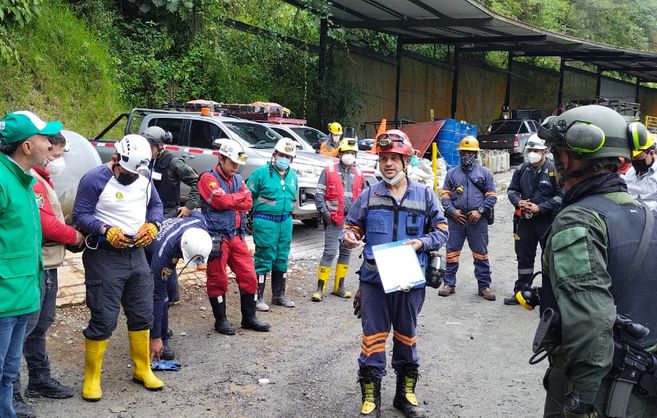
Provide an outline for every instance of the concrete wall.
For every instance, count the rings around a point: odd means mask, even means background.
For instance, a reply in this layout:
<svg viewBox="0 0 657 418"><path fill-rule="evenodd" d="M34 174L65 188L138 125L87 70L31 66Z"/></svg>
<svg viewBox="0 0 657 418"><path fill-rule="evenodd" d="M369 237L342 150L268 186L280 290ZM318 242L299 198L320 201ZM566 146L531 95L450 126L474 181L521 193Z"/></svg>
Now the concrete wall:
<svg viewBox="0 0 657 418"><path fill-rule="evenodd" d="M402 60L401 79L400 118L426 122L430 117L430 109L434 110L435 117L450 117L452 71L443 63L432 64L405 55ZM360 121L375 121L383 118L394 120L396 66L388 59L379 59L333 49L334 59L344 60L345 66L344 77L361 92L363 100L360 114L354 119ZM456 118L477 124L481 132L491 120L499 117L504 99L507 75L506 71L478 64L461 63L460 69ZM511 109L524 108L541 108L544 117L550 115L557 105L559 77L558 72L535 67L516 61L512 70L511 97L510 101ZM572 98L589 98L595 96L596 74L570 68L565 72L563 99L564 104ZM635 84L604 78L601 87L601 96L626 96L633 101ZM657 115L657 89L642 87L640 93L641 115ZM371 127L368 132L358 131L360 136L371 136L375 133Z"/></svg>

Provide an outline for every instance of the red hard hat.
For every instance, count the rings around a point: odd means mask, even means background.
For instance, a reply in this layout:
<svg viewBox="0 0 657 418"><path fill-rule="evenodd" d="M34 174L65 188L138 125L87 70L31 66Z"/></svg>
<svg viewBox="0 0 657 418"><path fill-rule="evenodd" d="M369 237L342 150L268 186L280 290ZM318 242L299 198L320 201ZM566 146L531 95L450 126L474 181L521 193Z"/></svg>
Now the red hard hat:
<svg viewBox="0 0 657 418"><path fill-rule="evenodd" d="M391 129L377 136L375 144L376 152L377 154L382 153L394 153L411 157L414 153L413 147L409 138L403 131L396 129Z"/></svg>

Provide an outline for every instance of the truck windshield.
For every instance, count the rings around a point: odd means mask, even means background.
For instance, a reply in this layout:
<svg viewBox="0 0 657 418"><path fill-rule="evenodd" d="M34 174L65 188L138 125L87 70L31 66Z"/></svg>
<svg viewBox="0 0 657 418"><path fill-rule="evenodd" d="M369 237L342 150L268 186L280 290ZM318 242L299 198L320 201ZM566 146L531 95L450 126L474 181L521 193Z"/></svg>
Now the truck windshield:
<svg viewBox="0 0 657 418"><path fill-rule="evenodd" d="M263 125L256 123L250 123L231 121L224 121L224 124L252 147L258 149L265 149L274 148L278 140L282 138L281 136L271 129Z"/></svg>
<svg viewBox="0 0 657 418"><path fill-rule="evenodd" d="M522 121L516 120L496 120L491 123L487 130L487 134L517 134L521 125Z"/></svg>
<svg viewBox="0 0 657 418"><path fill-rule="evenodd" d="M305 127L291 127L290 129L295 133L304 139L315 149L319 149L322 142L326 140L326 135L320 131L313 128Z"/></svg>

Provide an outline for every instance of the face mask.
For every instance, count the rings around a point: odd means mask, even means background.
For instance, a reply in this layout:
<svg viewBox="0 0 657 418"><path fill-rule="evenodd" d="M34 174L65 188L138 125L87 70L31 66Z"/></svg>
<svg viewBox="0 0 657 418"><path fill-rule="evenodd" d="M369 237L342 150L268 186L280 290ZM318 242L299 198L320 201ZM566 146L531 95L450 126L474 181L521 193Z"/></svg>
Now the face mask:
<svg viewBox="0 0 657 418"><path fill-rule="evenodd" d="M531 164L535 164L539 162L541 160L542 156L540 153L534 152L529 152L527 155L529 163Z"/></svg>
<svg viewBox="0 0 657 418"><path fill-rule="evenodd" d="M642 173L647 172L649 168L652 164L647 164L647 159L644 159L640 160L632 160L631 163L637 173Z"/></svg>
<svg viewBox="0 0 657 418"><path fill-rule="evenodd" d="M290 164L290 160L284 157L276 157L275 160L275 165L277 169L282 170L286 170L288 169Z"/></svg>
<svg viewBox="0 0 657 418"><path fill-rule="evenodd" d="M353 154L343 154L341 157L341 161L344 165L348 166L352 165L355 161L355 157L356 158Z"/></svg>
<svg viewBox="0 0 657 418"><path fill-rule="evenodd" d="M401 171L391 179L389 179L384 176L383 177L383 181L389 185L393 186L400 182L405 176L405 175L404 171Z"/></svg>
<svg viewBox="0 0 657 418"><path fill-rule="evenodd" d="M462 167L467 168L471 168L475 163L477 158L476 154L467 154L461 156L461 163Z"/></svg>
<svg viewBox="0 0 657 418"><path fill-rule="evenodd" d="M116 178L117 180L120 184L125 185L129 185L131 184L139 178L139 174L127 172L120 172ZM116 166L119 164L115 164L113 167L113 171Z"/></svg>
<svg viewBox="0 0 657 418"><path fill-rule="evenodd" d="M340 135L331 135L331 137L334 143L335 142L339 142L340 138Z"/></svg>
<svg viewBox="0 0 657 418"><path fill-rule="evenodd" d="M62 173L66 167L65 159L62 156L51 161L49 161L45 167L46 171L52 176L56 176Z"/></svg>

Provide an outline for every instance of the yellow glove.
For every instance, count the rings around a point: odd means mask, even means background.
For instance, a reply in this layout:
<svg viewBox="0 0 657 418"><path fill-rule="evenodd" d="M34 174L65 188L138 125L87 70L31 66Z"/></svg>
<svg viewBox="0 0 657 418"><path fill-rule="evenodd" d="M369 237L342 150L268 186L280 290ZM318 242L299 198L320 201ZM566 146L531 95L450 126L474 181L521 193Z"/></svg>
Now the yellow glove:
<svg viewBox="0 0 657 418"><path fill-rule="evenodd" d="M142 247L151 244L158 232L158 229L156 225L152 223L144 223L140 228L137 233L134 237L134 243L136 247Z"/></svg>
<svg viewBox="0 0 657 418"><path fill-rule="evenodd" d="M106 230L105 236L107 240L113 247L121 249L128 247L132 242L132 240L124 235L123 231L118 227L111 227Z"/></svg>

